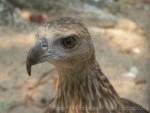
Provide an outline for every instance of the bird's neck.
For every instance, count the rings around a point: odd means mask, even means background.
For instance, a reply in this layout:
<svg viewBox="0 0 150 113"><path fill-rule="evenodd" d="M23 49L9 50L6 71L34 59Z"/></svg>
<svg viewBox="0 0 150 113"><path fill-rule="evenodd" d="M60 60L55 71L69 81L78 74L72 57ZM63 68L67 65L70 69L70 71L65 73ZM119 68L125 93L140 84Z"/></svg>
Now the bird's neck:
<svg viewBox="0 0 150 113"><path fill-rule="evenodd" d="M97 107L101 109L115 110L119 108L117 107L120 107L120 99L118 95L112 86L109 81L106 77L102 72L98 64L95 59L91 59L93 60L83 62L80 64L71 66L74 67L69 69L64 69L58 70L59 74L59 83L58 90L57 94L56 101L57 106L66 107L74 106L89 107Z"/></svg>

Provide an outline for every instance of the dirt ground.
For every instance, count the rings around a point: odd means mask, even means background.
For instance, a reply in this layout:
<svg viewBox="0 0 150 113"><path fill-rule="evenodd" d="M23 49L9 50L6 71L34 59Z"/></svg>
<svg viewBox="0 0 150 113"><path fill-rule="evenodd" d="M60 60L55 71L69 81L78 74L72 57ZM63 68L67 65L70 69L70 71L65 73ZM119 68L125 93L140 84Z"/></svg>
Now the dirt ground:
<svg viewBox="0 0 150 113"><path fill-rule="evenodd" d="M149 110L149 106L148 93L149 89L150 65L150 34L149 36L150 28L150 5L138 3L133 6L132 2L125 10L117 14L116 14L119 19L114 27L106 28L100 27L97 23L99 21L86 20L85 22L92 36L96 52L97 59L100 64L102 69L105 74L110 80L113 85L118 92L121 97L127 98L140 104L145 108ZM47 63L40 64L33 67L31 78L27 75L25 66L26 56L29 49L34 42L34 30L26 31L19 31L12 28L5 27L0 27L0 113L36 113L41 113L44 109L50 99L55 95L55 86L57 79L57 71L56 73L54 67Z"/></svg>

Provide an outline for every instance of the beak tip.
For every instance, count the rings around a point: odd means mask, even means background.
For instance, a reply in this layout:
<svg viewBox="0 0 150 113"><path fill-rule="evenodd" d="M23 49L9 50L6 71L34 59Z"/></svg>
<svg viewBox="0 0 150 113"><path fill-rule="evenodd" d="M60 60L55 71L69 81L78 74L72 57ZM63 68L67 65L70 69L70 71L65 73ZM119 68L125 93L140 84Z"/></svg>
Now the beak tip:
<svg viewBox="0 0 150 113"><path fill-rule="evenodd" d="M31 63L30 65L27 61L26 67L28 75L31 76Z"/></svg>
<svg viewBox="0 0 150 113"><path fill-rule="evenodd" d="M28 72L28 75L31 76L31 72Z"/></svg>
<svg viewBox="0 0 150 113"><path fill-rule="evenodd" d="M31 75L31 66L27 68L27 72L30 77Z"/></svg>

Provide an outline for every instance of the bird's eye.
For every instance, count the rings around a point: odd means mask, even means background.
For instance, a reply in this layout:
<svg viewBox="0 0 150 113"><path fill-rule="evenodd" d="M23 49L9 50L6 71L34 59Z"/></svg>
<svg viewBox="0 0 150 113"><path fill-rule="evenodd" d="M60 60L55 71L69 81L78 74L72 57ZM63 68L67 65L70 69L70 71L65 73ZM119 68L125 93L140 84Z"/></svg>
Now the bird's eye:
<svg viewBox="0 0 150 113"><path fill-rule="evenodd" d="M77 41L75 37L69 37L62 39L62 44L64 47L69 49L75 47L76 43L76 41Z"/></svg>
<svg viewBox="0 0 150 113"><path fill-rule="evenodd" d="M62 44L64 47L65 48L70 49L74 47L75 47L76 43L76 41L77 41L75 37L71 36L72 37L69 37L62 39Z"/></svg>

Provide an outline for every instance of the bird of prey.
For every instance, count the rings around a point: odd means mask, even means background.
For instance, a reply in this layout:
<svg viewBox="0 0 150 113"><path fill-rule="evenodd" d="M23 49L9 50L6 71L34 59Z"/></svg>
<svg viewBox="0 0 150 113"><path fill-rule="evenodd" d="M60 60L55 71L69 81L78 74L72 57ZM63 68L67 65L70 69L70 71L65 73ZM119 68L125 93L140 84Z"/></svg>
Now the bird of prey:
<svg viewBox="0 0 150 113"><path fill-rule="evenodd" d="M37 39L35 44L28 53L26 62L26 66L28 74L31 75L31 66L43 62L48 62L54 65L58 71L59 77L59 83L56 96L53 101L49 104L47 109L46 109L45 113L150 113L139 105L133 102L126 99L121 98L107 78L101 70L99 65L95 57L95 52L92 41L91 37L86 27L80 20L69 17L60 17L44 24L38 28L36 37Z"/></svg>

